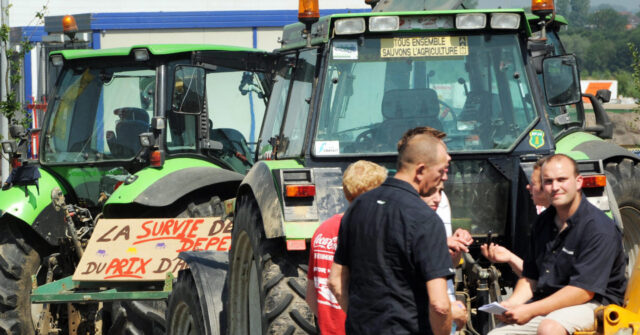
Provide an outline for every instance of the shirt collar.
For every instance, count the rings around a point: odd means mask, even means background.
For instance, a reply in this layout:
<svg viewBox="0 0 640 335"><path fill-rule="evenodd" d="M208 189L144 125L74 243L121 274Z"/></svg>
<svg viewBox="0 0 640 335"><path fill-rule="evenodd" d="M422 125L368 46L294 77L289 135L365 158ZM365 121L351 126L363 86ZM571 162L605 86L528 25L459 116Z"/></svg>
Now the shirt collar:
<svg viewBox="0 0 640 335"><path fill-rule="evenodd" d="M570 228L575 225L583 219L581 218L585 215L584 212L586 209L587 203L588 201L583 193L581 193L581 200L578 208L574 214L567 219L567 223ZM556 208L551 204L545 212L551 219L552 224L557 213ZM554 225L555 228L555 222Z"/></svg>
<svg viewBox="0 0 640 335"><path fill-rule="evenodd" d="M573 226L577 224L581 221L582 221L587 205L588 200L586 198L584 194L585 193L581 193L581 200L579 206L572 216L571 216L567 219L567 223L569 226Z"/></svg>
<svg viewBox="0 0 640 335"><path fill-rule="evenodd" d="M394 177L388 177L385 181L383 185L394 187L404 190L418 197L420 197L419 193L412 186L412 185L407 182Z"/></svg>

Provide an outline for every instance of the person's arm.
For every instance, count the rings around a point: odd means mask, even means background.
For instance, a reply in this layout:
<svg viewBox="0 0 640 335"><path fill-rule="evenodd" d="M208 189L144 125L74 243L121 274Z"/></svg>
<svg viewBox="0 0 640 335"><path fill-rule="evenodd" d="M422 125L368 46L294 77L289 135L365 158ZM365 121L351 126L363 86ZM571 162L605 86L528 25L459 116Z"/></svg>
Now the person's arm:
<svg viewBox="0 0 640 335"><path fill-rule="evenodd" d="M446 279L442 278L435 278L426 282L426 286L429 300L429 321L434 335L447 335L451 333L452 319L452 314L450 302L447 292Z"/></svg>
<svg viewBox="0 0 640 335"><path fill-rule="evenodd" d="M348 294L349 272L349 267L341 265L334 262L331 268L328 280L328 285L330 290L333 294L337 300L343 311L348 312Z"/></svg>
<svg viewBox="0 0 640 335"><path fill-rule="evenodd" d="M593 299L594 293L578 287L569 285L564 287L553 294L543 299L527 304L517 306L504 313L505 321L509 323L525 324L533 318L540 315L546 315L551 312L559 309L571 306L583 304Z"/></svg>
<svg viewBox="0 0 640 335"><path fill-rule="evenodd" d="M523 259L519 257L504 247L493 243L488 246L486 243L481 246L481 252L483 256L493 263L508 263L514 273L515 273L520 277L522 276L523 264L524 263Z"/></svg>
<svg viewBox="0 0 640 335"><path fill-rule="evenodd" d="M516 284L514 291L510 297L501 305L503 305L508 308L517 306L521 305L525 303L533 297L533 293L537 282L529 278L521 277Z"/></svg>
<svg viewBox="0 0 640 335"><path fill-rule="evenodd" d="M314 282L313 280L307 279L307 282L306 295L305 299L309 307L316 317L317 317L318 313L317 302L317 293L315 289Z"/></svg>

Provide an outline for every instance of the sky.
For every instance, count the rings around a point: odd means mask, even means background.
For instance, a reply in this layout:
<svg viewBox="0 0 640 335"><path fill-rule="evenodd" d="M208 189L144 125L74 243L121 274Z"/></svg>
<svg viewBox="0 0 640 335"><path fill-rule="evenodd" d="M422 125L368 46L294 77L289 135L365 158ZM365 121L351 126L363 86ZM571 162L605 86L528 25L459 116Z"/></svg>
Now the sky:
<svg viewBox="0 0 640 335"><path fill-rule="evenodd" d="M503 8L514 8L531 7L531 0L478 0L479 8L495 8L499 6ZM636 0L616 0L614 5L624 7L628 11L635 13L640 12L640 1ZM590 7L593 8L598 6L602 4L612 4L612 0L590 0Z"/></svg>
<svg viewBox="0 0 640 335"><path fill-rule="evenodd" d="M48 9L45 15L59 15L104 12L138 12L161 11L201 11L240 10L297 9L298 1L293 0L158 0L29 0L8 0L12 6L10 12L10 26L20 26L35 25L34 15L46 4ZM530 7L531 0L478 0L479 8L515 8ZM319 0L320 8L332 9L345 8L368 8L363 0ZM640 0L616 0L614 4L634 13L640 12ZM591 8L595 7L601 4L610 4L611 0L591 0Z"/></svg>

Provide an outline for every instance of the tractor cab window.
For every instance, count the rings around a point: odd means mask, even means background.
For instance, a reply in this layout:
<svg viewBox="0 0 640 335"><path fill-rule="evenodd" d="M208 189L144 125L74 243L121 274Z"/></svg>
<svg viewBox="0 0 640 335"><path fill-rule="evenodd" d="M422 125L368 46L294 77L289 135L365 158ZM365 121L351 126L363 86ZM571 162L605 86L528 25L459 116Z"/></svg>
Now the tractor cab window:
<svg viewBox="0 0 640 335"><path fill-rule="evenodd" d="M206 106L194 106L190 108L188 114L182 113L180 108L174 105L168 116L167 147L170 153L187 152L195 152L198 148L199 132L208 132L209 139L222 143L224 149L211 153L244 173L246 169L252 162L252 152L258 128L262 121L267 99L263 85L265 74L229 68L222 66L212 66L206 69L205 78L205 90ZM189 86L177 78L174 87L174 95L179 95ZM198 123L202 117L208 129L199 129ZM205 113L206 117L202 115L199 113Z"/></svg>
<svg viewBox="0 0 640 335"><path fill-rule="evenodd" d="M302 153L303 143L305 138L308 115L310 107L313 82L315 77L315 67L317 56L317 48L300 52L296 64L290 96L282 134L282 141L278 149L279 152L278 157L299 157Z"/></svg>
<svg viewBox="0 0 640 335"><path fill-rule="evenodd" d="M395 154L397 142L405 131L416 126L430 126L446 132L449 150L456 152L495 151L509 151L538 116L531 95L530 86L522 59L519 41L515 34L494 35L490 34L464 35L416 36L408 34L399 34L392 37L366 37L362 39L337 39L332 42L325 79L319 119L312 152L315 156L387 154Z"/></svg>
<svg viewBox="0 0 640 335"><path fill-rule="evenodd" d="M59 89L56 93L44 127L44 138L41 150L42 163L88 163L107 160L129 160L135 157L140 149L138 134L149 131L149 121L153 113L155 85L155 71L151 69L128 67L91 68L78 66L64 69L61 75Z"/></svg>
<svg viewBox="0 0 640 335"><path fill-rule="evenodd" d="M263 85L263 73L236 70L221 67L217 67L216 71L211 71L206 74L207 102L209 134L210 139L222 143L223 149L212 154L226 161L237 171L245 173L253 162L256 139L265 113L267 97Z"/></svg>
<svg viewBox="0 0 640 335"><path fill-rule="evenodd" d="M281 57L275 69L276 72L271 95L265 119L262 126L258 150L260 159L275 159L277 154L276 149L281 141L280 133L290 88L290 83L295 65L296 54L289 54Z"/></svg>

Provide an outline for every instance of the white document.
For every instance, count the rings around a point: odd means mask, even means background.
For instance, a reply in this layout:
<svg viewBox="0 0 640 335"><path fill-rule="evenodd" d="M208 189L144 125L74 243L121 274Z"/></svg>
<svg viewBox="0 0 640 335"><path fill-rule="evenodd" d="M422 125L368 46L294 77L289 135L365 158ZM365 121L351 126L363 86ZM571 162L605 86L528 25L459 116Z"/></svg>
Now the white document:
<svg viewBox="0 0 640 335"><path fill-rule="evenodd" d="M492 302L494 303L487 304L480 307L479 306L479 310L485 312L493 314L501 314L508 310L497 302Z"/></svg>

